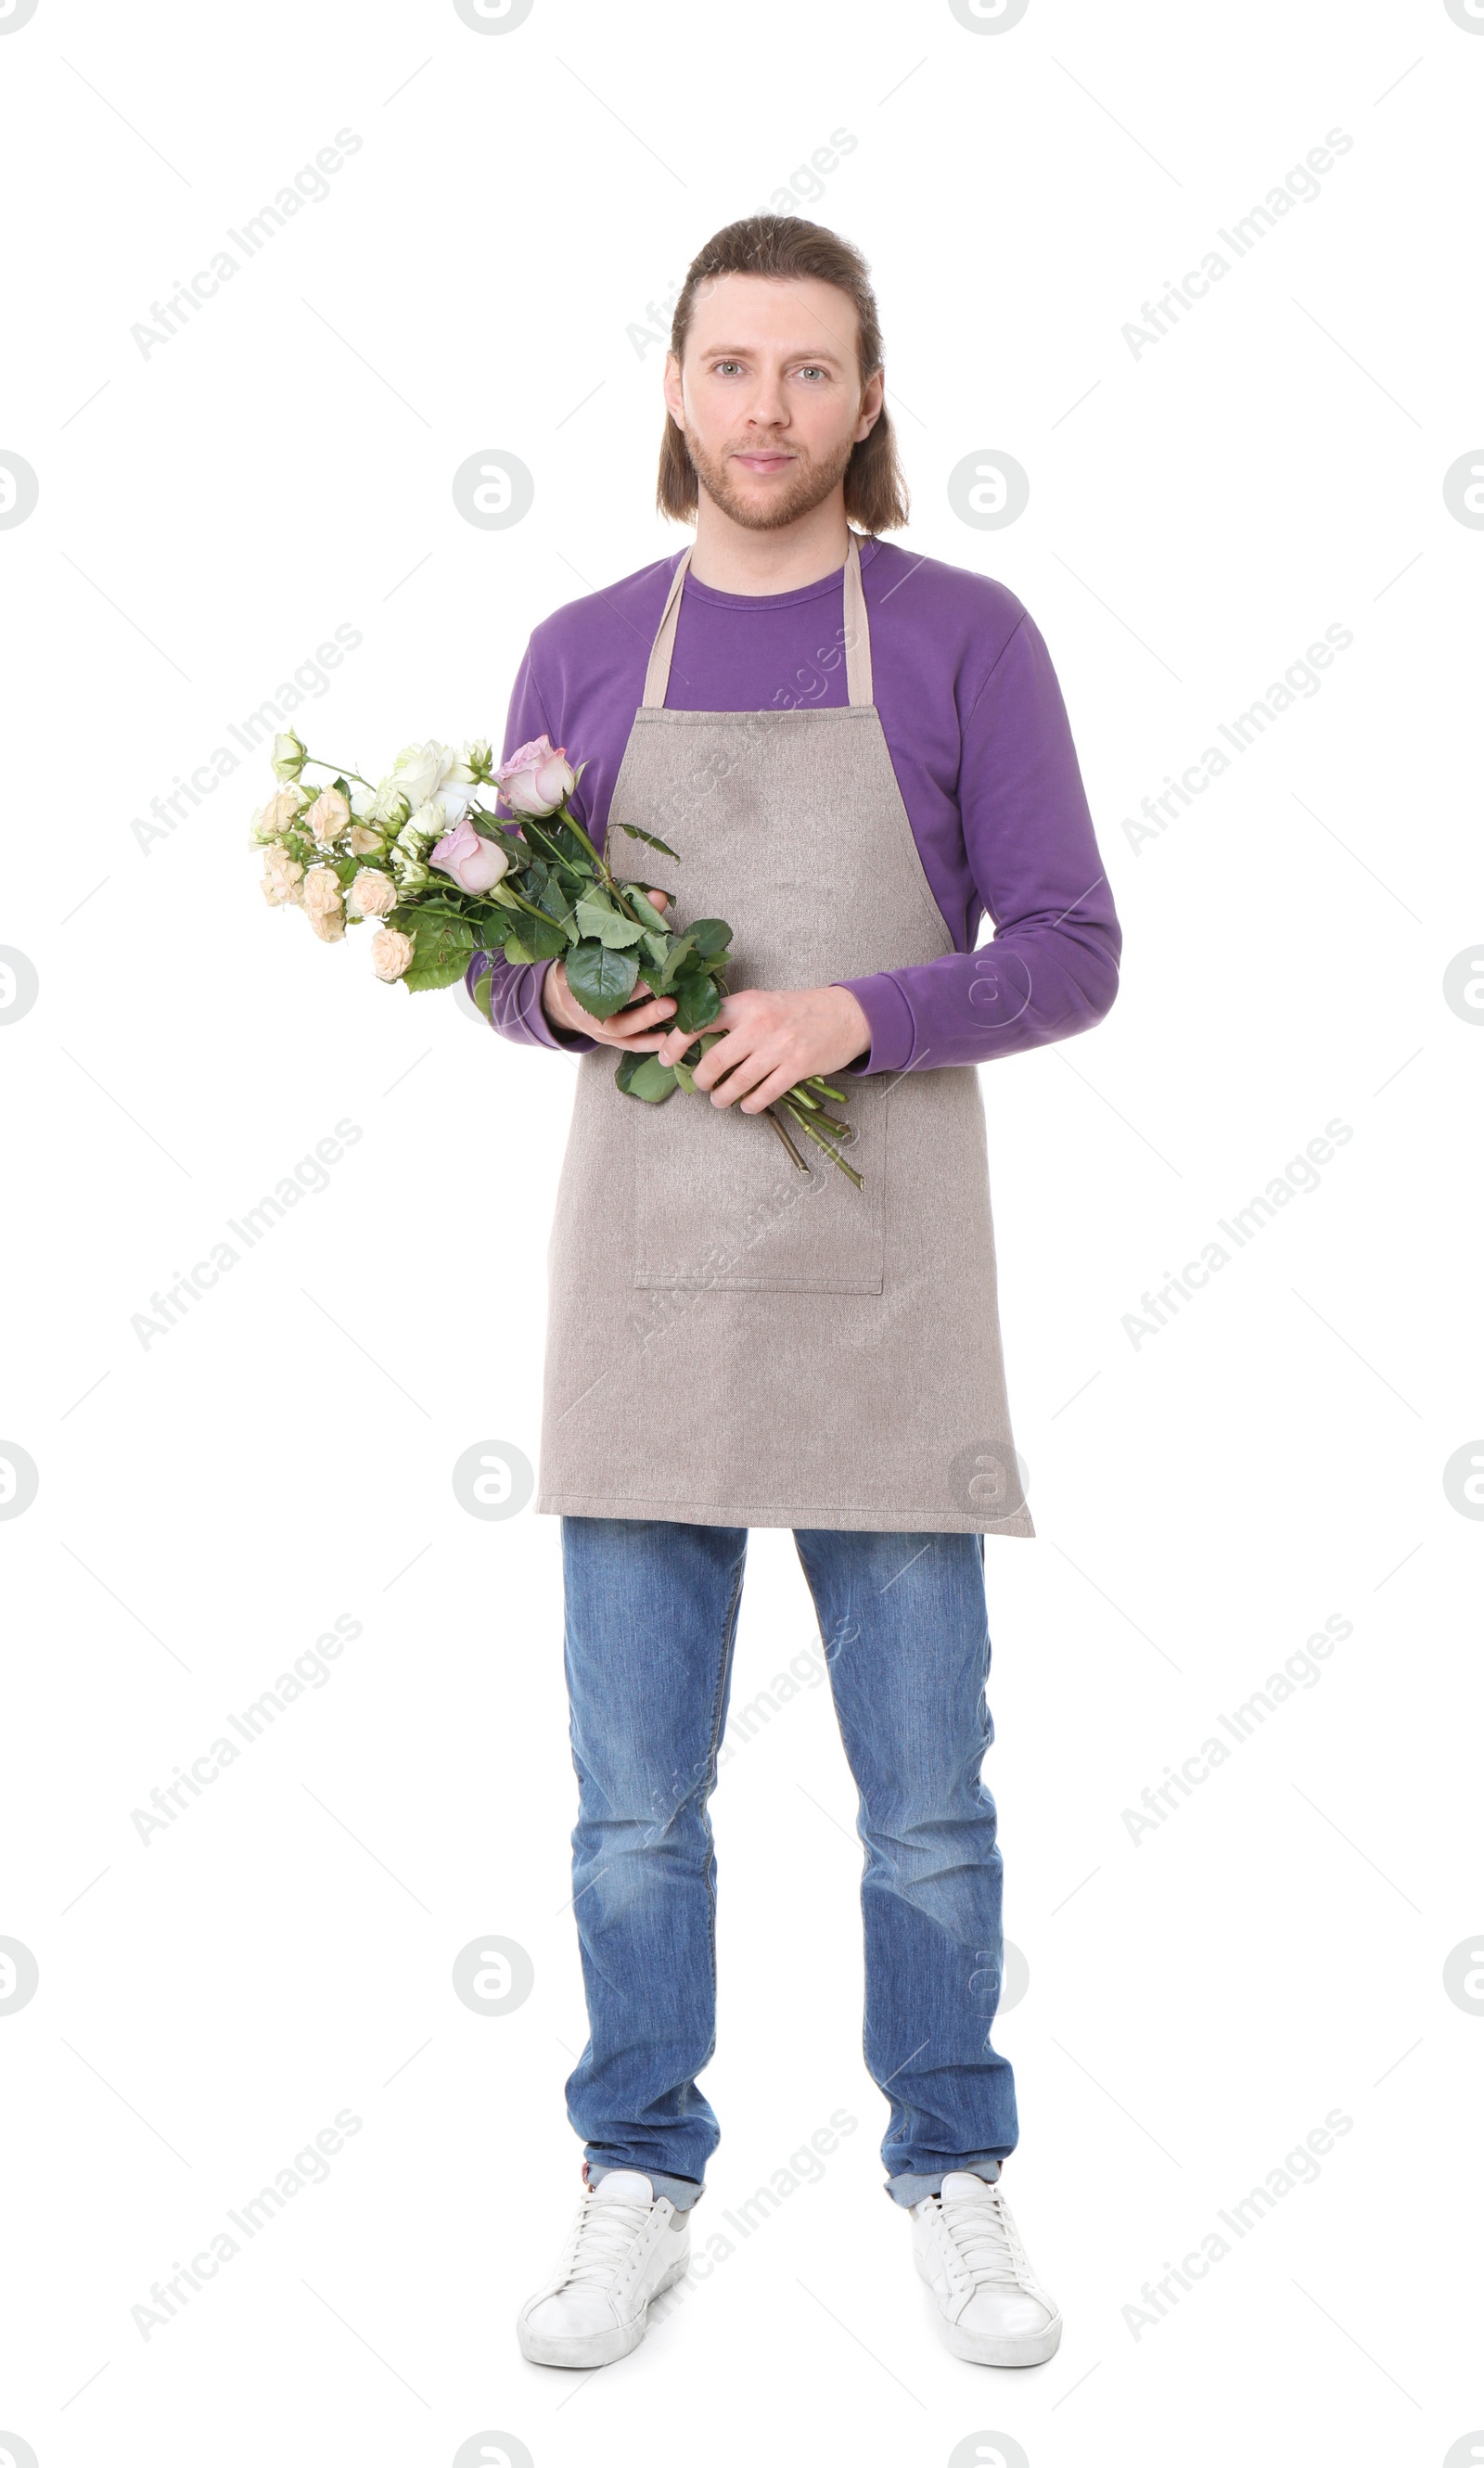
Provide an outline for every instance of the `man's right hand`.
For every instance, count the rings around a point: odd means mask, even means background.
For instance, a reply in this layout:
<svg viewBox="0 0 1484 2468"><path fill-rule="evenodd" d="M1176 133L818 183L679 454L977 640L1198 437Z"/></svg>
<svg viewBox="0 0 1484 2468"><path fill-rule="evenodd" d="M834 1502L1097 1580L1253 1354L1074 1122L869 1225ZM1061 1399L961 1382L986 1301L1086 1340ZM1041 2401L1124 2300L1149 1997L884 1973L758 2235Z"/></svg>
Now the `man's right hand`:
<svg viewBox="0 0 1484 2468"><path fill-rule="evenodd" d="M547 967L541 989L542 1008L554 1027L586 1036L598 1042L624 1050L655 1051L663 1040L669 1017L676 1008L674 996L651 996L642 975L636 982L635 994L649 998L634 1001L604 1021L594 1017L572 995L567 985L564 960ZM668 902L662 890L647 894L654 907L663 911Z"/></svg>

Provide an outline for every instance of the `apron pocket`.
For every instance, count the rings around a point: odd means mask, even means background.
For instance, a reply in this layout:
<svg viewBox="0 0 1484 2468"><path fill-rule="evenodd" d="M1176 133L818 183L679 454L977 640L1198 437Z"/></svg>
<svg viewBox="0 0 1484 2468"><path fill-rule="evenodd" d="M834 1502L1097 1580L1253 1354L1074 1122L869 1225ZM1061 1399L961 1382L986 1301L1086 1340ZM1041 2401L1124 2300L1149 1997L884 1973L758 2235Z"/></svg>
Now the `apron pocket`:
<svg viewBox="0 0 1484 2468"><path fill-rule="evenodd" d="M825 1154L788 1122L789 1134L811 1162L807 1176L795 1167L765 1117L714 1107L704 1095L681 1090L655 1108L613 1092L635 1148L634 1287L694 1290L879 1294L883 1291L887 1090L872 1078L851 1081L849 1105L832 1109L856 1126L856 1138L841 1148L866 1186L859 1192Z"/></svg>

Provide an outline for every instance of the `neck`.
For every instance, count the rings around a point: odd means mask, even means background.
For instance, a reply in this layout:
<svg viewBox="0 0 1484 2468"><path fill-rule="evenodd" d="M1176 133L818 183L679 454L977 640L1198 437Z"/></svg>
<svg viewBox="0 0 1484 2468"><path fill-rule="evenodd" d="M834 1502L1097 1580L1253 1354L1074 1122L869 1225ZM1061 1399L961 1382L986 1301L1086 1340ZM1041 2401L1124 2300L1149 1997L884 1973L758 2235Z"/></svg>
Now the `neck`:
<svg viewBox="0 0 1484 2468"><path fill-rule="evenodd" d="M779 530L754 530L739 523L700 489L696 513L696 534L689 571L705 586L741 595L766 596L802 588L838 571L847 560L849 536L842 485L808 514Z"/></svg>

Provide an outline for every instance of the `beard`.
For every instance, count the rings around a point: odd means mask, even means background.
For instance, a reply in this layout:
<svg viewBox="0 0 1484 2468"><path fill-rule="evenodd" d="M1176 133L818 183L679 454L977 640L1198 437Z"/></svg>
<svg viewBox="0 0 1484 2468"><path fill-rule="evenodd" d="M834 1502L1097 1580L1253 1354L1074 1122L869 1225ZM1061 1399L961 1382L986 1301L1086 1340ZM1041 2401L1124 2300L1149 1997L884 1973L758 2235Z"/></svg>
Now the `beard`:
<svg viewBox="0 0 1484 2468"><path fill-rule="evenodd" d="M794 448L795 459L787 483L764 504L750 499L739 492L730 475L727 449L719 456L710 455L689 426L684 432L686 446L700 487L733 521L749 530L765 531L786 527L810 512L832 494L843 477L855 449L855 440L848 441L826 462L817 462L803 449Z"/></svg>

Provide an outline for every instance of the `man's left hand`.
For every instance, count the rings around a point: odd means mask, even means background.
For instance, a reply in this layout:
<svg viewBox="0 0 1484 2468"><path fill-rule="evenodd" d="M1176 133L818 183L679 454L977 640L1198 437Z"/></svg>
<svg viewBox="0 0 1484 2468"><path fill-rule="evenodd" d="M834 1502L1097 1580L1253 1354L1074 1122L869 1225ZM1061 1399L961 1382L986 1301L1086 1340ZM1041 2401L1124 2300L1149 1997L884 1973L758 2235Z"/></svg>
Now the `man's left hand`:
<svg viewBox="0 0 1484 2468"><path fill-rule="evenodd" d="M748 990L724 995L717 1017L704 1034L720 1034L695 1067L695 1084L719 1107L740 1102L742 1111L759 1113L810 1075L833 1073L869 1049L872 1031L857 997L841 985L792 992ZM658 1060L667 1064L681 1060L697 1033L672 1029L657 1045Z"/></svg>

